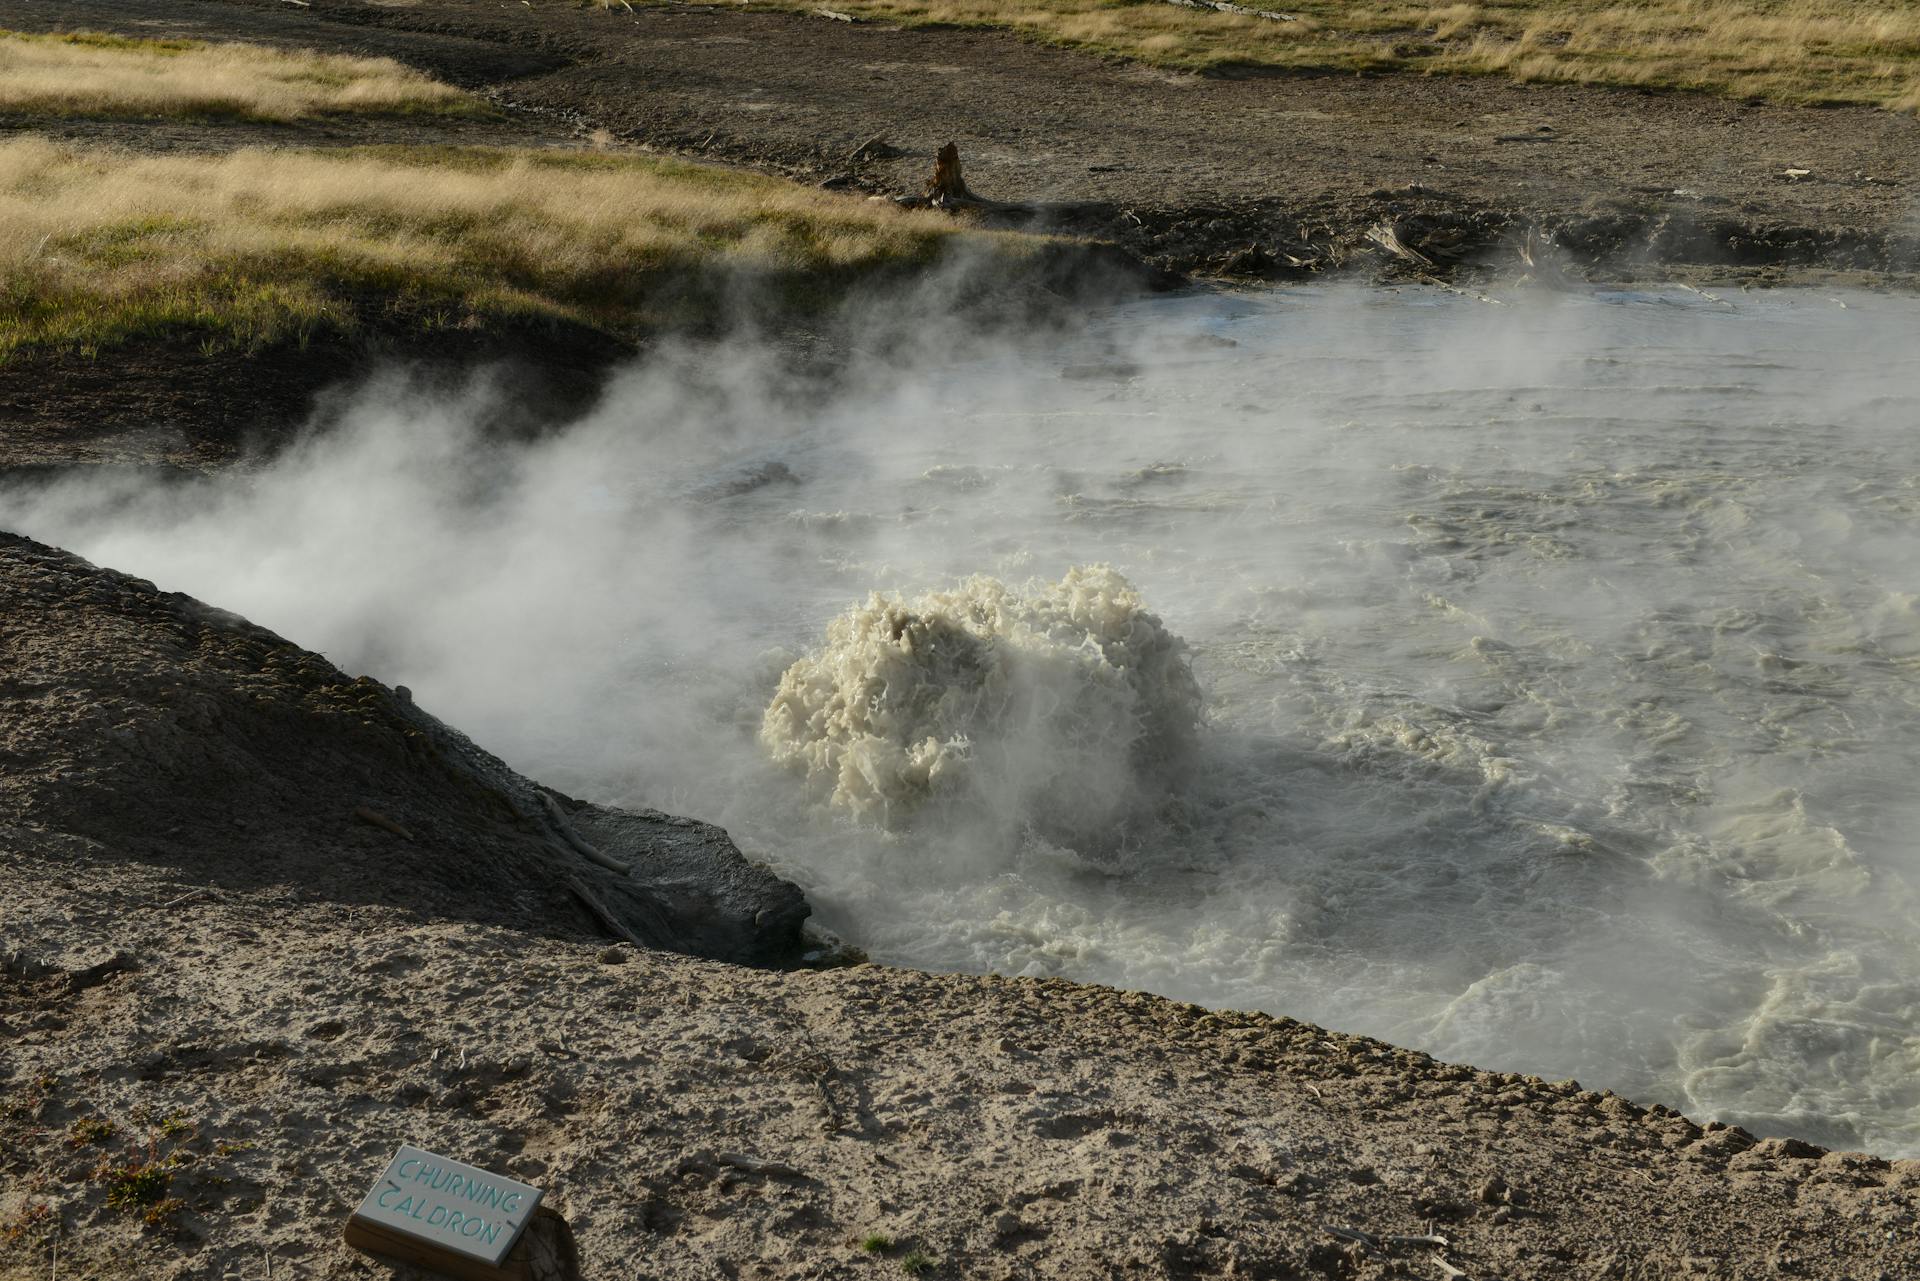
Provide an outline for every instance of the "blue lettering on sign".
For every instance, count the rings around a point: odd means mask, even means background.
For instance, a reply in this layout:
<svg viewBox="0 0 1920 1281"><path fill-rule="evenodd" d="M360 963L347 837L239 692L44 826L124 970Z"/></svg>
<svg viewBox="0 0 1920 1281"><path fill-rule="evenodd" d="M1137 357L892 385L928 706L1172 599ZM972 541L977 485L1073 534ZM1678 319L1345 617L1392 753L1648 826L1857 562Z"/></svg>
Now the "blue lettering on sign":
<svg viewBox="0 0 1920 1281"><path fill-rule="evenodd" d="M392 1164L380 1183L364 1204L369 1215L376 1210L386 1222L412 1236L437 1241L456 1251L492 1250L513 1239L527 1210L529 1195L537 1204L538 1194L515 1190L511 1180L468 1169L443 1158L414 1151Z"/></svg>

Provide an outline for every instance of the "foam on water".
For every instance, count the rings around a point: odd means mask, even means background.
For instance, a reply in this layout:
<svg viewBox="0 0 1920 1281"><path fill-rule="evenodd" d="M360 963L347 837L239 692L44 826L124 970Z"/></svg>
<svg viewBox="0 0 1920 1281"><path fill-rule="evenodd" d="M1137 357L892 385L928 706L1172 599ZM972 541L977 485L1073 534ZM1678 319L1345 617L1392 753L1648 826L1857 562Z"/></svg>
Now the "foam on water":
<svg viewBox="0 0 1920 1281"><path fill-rule="evenodd" d="M766 712L759 737L776 763L801 774L829 803L890 828L904 827L935 801L944 820L1035 828L1083 846L1101 846L1134 815L1146 816L1185 763L1198 723L1201 696L1181 643L1142 607L1137 592L1110 566L1073 567L1060 582L1016 590L985 575L911 601L878 594L832 621L824 647L788 667Z"/></svg>
<svg viewBox="0 0 1920 1281"><path fill-rule="evenodd" d="M729 363L662 358L629 374L601 408L552 444L478 450L469 431L487 396L450 404L388 384L367 393L348 431L263 471L187 489L61 485L0 495L0 522L243 612L415 696L527 770L573 791L711 817L807 888L822 920L884 961L1065 975L1299 1016L1496 1067L1565 1076L1773 1132L1892 1154L1920 1152L1920 788L1920 372L1910 357L1920 302L1858 295L1557 294L1498 309L1444 294L1305 292L1165 299L1108 314L1087 335L881 362L845 394L796 404L747 349ZM1117 567L1092 612L974 578L1047 584L1093 563ZM1148 750L1160 689L1185 769ZM899 644L938 623L956 648L936 662ZM1163 658L1154 682L1113 644L1136 635ZM1203 724L1191 725L1187 662L1205 695ZM937 792L938 821L903 821Z"/></svg>

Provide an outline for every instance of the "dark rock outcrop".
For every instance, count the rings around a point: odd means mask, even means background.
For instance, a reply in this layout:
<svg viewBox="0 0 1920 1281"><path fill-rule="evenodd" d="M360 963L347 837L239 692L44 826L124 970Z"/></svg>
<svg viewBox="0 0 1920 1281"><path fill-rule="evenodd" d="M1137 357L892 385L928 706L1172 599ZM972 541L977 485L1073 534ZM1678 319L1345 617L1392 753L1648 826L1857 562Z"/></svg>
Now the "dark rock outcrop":
<svg viewBox="0 0 1920 1281"><path fill-rule="evenodd" d="M315 899L400 906L429 918L465 918L569 937L607 931L588 901L612 916L614 931L653 946L752 965L781 965L798 959L807 904L797 887L748 862L720 829L654 812L630 813L559 801L388 686L346 675L320 657L238 617L24 538L0 533L0 844L33 861L130 861L167 866L192 885L239 888L279 885Z"/></svg>

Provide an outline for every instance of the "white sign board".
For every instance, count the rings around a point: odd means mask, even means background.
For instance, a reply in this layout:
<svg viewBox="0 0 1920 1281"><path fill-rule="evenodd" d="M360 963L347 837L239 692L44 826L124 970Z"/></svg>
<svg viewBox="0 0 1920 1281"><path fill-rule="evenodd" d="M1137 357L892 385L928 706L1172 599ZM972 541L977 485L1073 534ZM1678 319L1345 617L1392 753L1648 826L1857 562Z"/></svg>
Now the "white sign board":
<svg viewBox="0 0 1920 1281"><path fill-rule="evenodd" d="M410 1146L401 1147L357 1210L354 1218L456 1255L498 1267L514 1245L542 1197L540 1189Z"/></svg>

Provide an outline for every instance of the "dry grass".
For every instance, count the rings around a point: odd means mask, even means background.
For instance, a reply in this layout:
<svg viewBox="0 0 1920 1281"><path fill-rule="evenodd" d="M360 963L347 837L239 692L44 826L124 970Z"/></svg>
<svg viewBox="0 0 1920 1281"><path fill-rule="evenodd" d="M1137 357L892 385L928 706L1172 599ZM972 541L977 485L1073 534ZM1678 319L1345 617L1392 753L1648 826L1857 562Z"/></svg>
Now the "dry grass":
<svg viewBox="0 0 1920 1281"><path fill-rule="evenodd" d="M88 32L36 36L0 30L0 110L72 115L221 117L285 122L330 112L473 112L484 106L458 90L387 59L286 52L252 45L171 40L139 40Z"/></svg>
<svg viewBox="0 0 1920 1281"><path fill-rule="evenodd" d="M627 334L710 318L750 288L756 303L809 307L882 270L925 264L955 235L967 235L1008 258L1025 253L1025 238L958 231L950 220L701 165L591 153L475 149L247 150L220 156L138 155L27 138L0 147L0 359L27 347L90 351L153 334L196 333L211 351L377 324L423 329L484 326L508 318L557 318Z"/></svg>
<svg viewBox="0 0 1920 1281"><path fill-rule="evenodd" d="M1640 0L1636 4L1590 0L1508 0L1479 4L1360 3L1356 0L1241 0L1249 6L1297 15L1293 23L1181 8L1156 0L837 0L832 8L911 25L937 23L1005 28L1046 41L1191 69L1243 66L1503 75L1523 79L1697 90L1795 103L1853 103L1910 111L1920 109L1920 5L1913 0ZM764 7L812 10L814 0L769 0Z"/></svg>

